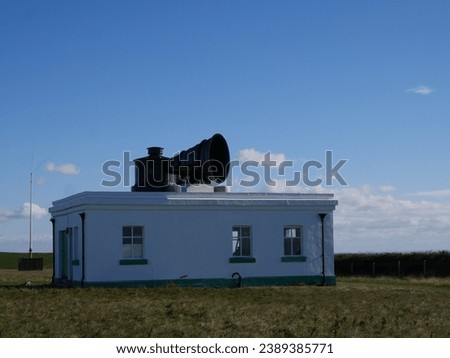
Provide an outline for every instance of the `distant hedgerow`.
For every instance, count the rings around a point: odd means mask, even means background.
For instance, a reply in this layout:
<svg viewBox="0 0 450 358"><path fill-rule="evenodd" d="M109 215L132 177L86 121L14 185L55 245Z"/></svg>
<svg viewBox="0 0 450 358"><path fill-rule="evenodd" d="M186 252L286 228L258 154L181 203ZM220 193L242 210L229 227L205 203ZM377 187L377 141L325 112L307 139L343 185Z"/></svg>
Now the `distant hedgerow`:
<svg viewBox="0 0 450 358"><path fill-rule="evenodd" d="M335 254L335 275L340 276L403 276L450 277L450 251L439 251L437 252L423 252L401 253L379 253Z"/></svg>

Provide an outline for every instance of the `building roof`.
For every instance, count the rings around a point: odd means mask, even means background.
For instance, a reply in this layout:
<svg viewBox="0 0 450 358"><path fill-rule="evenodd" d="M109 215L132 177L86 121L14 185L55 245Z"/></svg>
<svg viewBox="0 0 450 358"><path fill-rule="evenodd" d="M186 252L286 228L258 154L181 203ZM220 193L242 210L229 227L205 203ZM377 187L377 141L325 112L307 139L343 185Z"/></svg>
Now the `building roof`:
<svg viewBox="0 0 450 358"><path fill-rule="evenodd" d="M222 207L227 206L254 207L277 207L296 206L298 210L308 210L313 208L318 209L322 207L328 211L333 210L338 203L337 200L333 200L333 194L313 193L264 193L214 192L210 193L202 192L105 192L94 192L86 191L53 202L53 206L49 210L52 214L58 212L67 210L71 211L77 208L83 210L89 208L109 207L113 206L132 209L133 208L155 207L192 206Z"/></svg>

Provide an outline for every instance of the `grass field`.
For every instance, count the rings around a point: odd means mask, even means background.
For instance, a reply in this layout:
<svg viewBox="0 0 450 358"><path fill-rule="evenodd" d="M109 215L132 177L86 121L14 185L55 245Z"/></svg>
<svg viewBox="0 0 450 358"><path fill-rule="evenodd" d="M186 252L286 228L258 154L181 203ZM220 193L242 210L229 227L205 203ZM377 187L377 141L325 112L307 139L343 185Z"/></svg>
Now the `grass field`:
<svg viewBox="0 0 450 358"><path fill-rule="evenodd" d="M111 289L102 288L80 289L59 289L41 286L50 283L52 270L47 268L42 271L22 272L12 269L0 269L0 337L450 337L450 279L374 278L338 278L336 287L297 286L226 289L165 287L161 288ZM31 282L32 286L25 286L25 282Z"/></svg>
<svg viewBox="0 0 450 358"><path fill-rule="evenodd" d="M18 269L18 262L19 258L29 258L28 254L16 253L0 253L0 269ZM52 262L52 253L33 253L33 258L43 258L44 268L51 268L53 263Z"/></svg>

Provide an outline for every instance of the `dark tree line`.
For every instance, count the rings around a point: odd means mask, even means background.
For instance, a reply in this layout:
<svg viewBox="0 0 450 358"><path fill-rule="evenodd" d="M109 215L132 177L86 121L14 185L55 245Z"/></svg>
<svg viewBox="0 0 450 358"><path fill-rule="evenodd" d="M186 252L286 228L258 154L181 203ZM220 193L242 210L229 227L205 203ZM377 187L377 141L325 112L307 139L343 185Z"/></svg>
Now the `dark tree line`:
<svg viewBox="0 0 450 358"><path fill-rule="evenodd" d="M450 251L439 251L437 252L423 252L401 253L368 253L346 254L335 254L335 272L336 276L414 276L439 277L446 277L450 276Z"/></svg>

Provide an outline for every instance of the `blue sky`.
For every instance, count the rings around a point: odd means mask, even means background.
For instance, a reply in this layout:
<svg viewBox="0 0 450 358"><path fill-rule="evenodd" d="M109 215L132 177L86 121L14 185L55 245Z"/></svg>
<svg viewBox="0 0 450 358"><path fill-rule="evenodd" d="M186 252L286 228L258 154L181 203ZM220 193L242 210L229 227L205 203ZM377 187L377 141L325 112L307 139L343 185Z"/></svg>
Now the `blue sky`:
<svg viewBox="0 0 450 358"><path fill-rule="evenodd" d="M122 160L124 150L134 158L145 155L147 146L163 146L168 156L218 132L226 136L233 159L259 159L269 150L278 158L294 161L299 168L308 159L324 163L326 150L333 150L333 161L348 160L339 172L348 184L309 188L303 185L293 188L260 186L244 190L334 192L340 204L335 214L335 247L337 252L450 250L450 170L449 166L450 100L450 3L446 1L78 1L5 1L0 2L0 149L4 165L0 179L0 251L28 251L28 223L27 219L29 172L34 167L34 251L48 251L51 247L51 227L47 210L54 200L85 190L111 190L100 185L105 176L100 169L106 160ZM324 177L323 170L312 170L311 176ZM112 189L129 191L128 187L120 186ZM234 191L245 189L233 184Z"/></svg>

